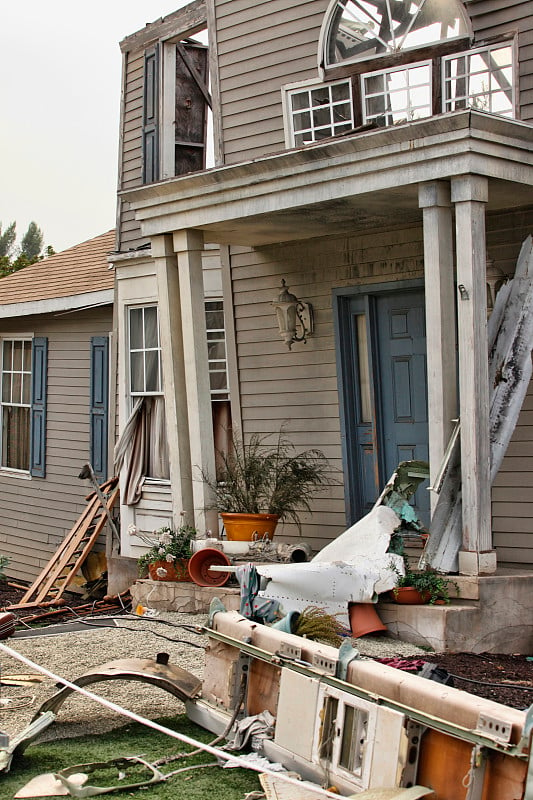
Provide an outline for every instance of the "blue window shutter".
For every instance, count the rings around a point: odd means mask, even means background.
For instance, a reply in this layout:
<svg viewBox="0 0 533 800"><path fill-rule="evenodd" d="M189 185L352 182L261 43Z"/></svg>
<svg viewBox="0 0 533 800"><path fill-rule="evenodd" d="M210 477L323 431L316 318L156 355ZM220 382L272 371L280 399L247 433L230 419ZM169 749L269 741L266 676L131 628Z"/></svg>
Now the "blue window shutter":
<svg viewBox="0 0 533 800"><path fill-rule="evenodd" d="M143 128L142 135L143 149L143 183L149 183L159 180L159 46L156 45L145 52L144 63Z"/></svg>
<svg viewBox="0 0 533 800"><path fill-rule="evenodd" d="M32 340L32 387L30 441L30 474L35 477L45 478L46 473L46 415L47 393L47 373L48 339L44 337L37 337Z"/></svg>
<svg viewBox="0 0 533 800"><path fill-rule="evenodd" d="M105 337L91 337L91 344L90 407L90 462L98 479L102 481L107 480L108 454L108 422L109 400L109 339Z"/></svg>

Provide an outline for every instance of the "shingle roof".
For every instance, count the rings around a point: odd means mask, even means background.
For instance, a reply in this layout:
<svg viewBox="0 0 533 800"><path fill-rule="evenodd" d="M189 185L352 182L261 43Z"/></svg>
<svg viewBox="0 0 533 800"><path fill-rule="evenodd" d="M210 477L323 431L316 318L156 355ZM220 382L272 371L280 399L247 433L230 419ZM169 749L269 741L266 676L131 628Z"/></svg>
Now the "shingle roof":
<svg viewBox="0 0 533 800"><path fill-rule="evenodd" d="M114 285L114 270L109 268L107 254L115 248L115 231L111 230L94 238L72 247L0 279L0 306L66 297L112 289Z"/></svg>

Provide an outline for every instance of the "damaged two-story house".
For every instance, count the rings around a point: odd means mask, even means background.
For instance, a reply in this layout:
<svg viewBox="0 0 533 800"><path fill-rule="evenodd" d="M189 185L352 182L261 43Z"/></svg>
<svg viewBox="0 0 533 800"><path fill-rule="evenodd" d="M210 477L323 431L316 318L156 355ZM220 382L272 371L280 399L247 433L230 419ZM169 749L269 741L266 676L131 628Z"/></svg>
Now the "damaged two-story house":
<svg viewBox="0 0 533 800"><path fill-rule="evenodd" d="M215 431L227 431L230 420L246 436L275 434L282 424L296 446L320 448L343 477L304 519L303 537L317 550L368 511L400 460L429 459L432 481L439 473L456 419L460 418L461 539L453 571L464 577L463 597L486 610L484 633L464 615L455 625L456 644L474 649L523 648L532 635L533 508L528 495L533 486L533 392L527 394L510 445L494 481L490 474L488 341L486 324L496 286L513 275L522 244L533 229L533 21L528 1L469 0L199 0L127 37L121 44L124 60L117 254L113 257L117 282L119 428L143 431L141 466L126 462L122 469L122 557L139 553L127 531L130 524L147 531L186 512L200 528L217 524L204 514L208 499L199 469L213 472ZM295 307L297 299L313 306L292 325L276 314ZM432 511L428 492L418 491L417 508L428 523ZM214 166L208 168L205 154L211 107ZM387 614L391 629L416 626ZM289 539L298 534L286 524L280 535ZM501 612L486 617L505 598ZM143 426L130 422L144 414Z"/></svg>

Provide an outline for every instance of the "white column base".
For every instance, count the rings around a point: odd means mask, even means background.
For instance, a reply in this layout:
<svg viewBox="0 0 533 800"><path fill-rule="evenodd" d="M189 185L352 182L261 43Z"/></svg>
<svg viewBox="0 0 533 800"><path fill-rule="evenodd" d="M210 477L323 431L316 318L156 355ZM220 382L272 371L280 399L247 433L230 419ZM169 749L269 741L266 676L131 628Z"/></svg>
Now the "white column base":
<svg viewBox="0 0 533 800"><path fill-rule="evenodd" d="M466 575L474 576L484 574L495 574L497 567L497 558L495 549L490 551L478 553L470 551L459 551L459 574Z"/></svg>

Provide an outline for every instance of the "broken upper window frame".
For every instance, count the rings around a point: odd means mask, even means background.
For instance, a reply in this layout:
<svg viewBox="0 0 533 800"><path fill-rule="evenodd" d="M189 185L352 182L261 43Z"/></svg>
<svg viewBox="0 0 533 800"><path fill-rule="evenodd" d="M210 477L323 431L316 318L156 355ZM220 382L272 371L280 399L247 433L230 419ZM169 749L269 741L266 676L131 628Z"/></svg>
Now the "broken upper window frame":
<svg viewBox="0 0 533 800"><path fill-rule="evenodd" d="M295 84L284 88L285 95L284 100L286 127L288 131L288 139L292 142L292 146L299 146L350 131L354 126L352 85L349 79L327 83Z"/></svg>
<svg viewBox="0 0 533 800"><path fill-rule="evenodd" d="M442 92L444 112L468 108L473 108L501 116L513 118L516 114L516 90L517 82L515 72L516 56L514 42L499 42L489 46L474 48L465 52L442 57ZM503 98L507 98L507 106L501 107L505 102ZM502 58L498 64L496 53ZM499 98L499 107L496 106L497 98ZM502 73L498 82L498 73ZM488 85L484 84L487 79Z"/></svg>
<svg viewBox="0 0 533 800"><path fill-rule="evenodd" d="M398 67L361 74L361 88L363 125L375 123L382 127L386 127L403 122L408 122L432 116L432 61L424 61Z"/></svg>
<svg viewBox="0 0 533 800"><path fill-rule="evenodd" d="M353 128L370 124L386 127L391 124L398 124L450 112L450 105L454 103L454 97L447 97L446 90L451 84L446 82L446 69L455 62L486 56L488 62L493 51L505 51L510 57L503 67L506 71L504 77L507 88L492 88L493 75L498 71L495 67L490 72L491 85L489 89L492 98L506 91L512 95L512 109L507 107L502 115L491 104L488 110L479 99L483 93L472 93L474 102L467 105L464 101L460 108L475 108L509 118L517 118L517 77L516 73L517 47L515 36L510 36L482 46L449 52L449 44L436 48L436 52L423 51L427 58L414 61L412 52L407 60L403 55L399 63L380 61L375 64L380 69L370 70L368 61L357 65L357 70L347 72L343 66L343 79L330 82L307 81L282 87L282 99L284 111L286 147L304 146L296 142L294 134L293 109L295 95L335 84L350 83L353 102ZM406 113L402 118L393 108L384 109L382 114L368 114L365 104L368 94L365 89L365 80L382 76L384 81L395 75L407 74L423 67L429 69L430 102L425 113L418 116L409 114L409 104L405 105ZM387 123L387 116L394 118L392 123ZM512 80L511 86L507 86L510 76ZM318 140L310 138L308 143ZM465 101L463 95L458 100ZM388 95L388 90L382 93Z"/></svg>
<svg viewBox="0 0 533 800"><path fill-rule="evenodd" d="M146 184L205 169L208 161L208 142L212 127L209 112L212 103L209 91L208 46L197 39L176 37L165 41L158 42L147 49L144 56L142 154L142 183Z"/></svg>
<svg viewBox="0 0 533 800"><path fill-rule="evenodd" d="M447 42L453 42L472 35L472 28L467 12L458 0L395 0L394 5L388 0L332 0L325 14L320 37L319 56L319 66L326 70L344 64L352 64L393 55Z"/></svg>

